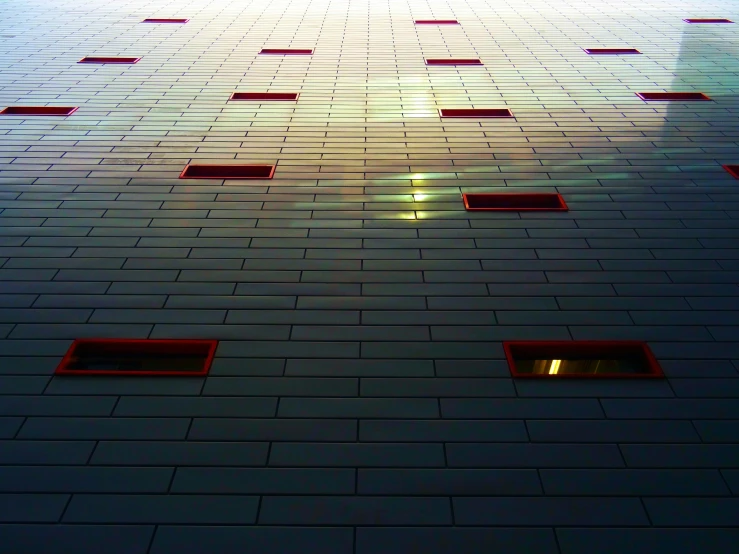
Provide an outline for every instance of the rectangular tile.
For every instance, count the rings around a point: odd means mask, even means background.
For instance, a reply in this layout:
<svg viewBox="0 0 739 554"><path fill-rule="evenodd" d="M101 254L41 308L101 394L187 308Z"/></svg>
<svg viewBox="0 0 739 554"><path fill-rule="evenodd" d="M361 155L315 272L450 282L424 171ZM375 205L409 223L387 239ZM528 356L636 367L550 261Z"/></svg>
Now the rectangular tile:
<svg viewBox="0 0 739 554"><path fill-rule="evenodd" d="M718 529L700 528L653 527L649 528L560 528L556 530L558 544L564 554L586 554L595 551L605 554L619 554L625 551L635 554L650 554L654 552L654 544L671 551L700 552L707 544L717 551L731 551L739 539L739 529L733 528Z"/></svg>
<svg viewBox="0 0 739 554"><path fill-rule="evenodd" d="M84 492L95 493L167 493L175 468L144 468L120 467L112 468L31 466L31 467L3 467L0 473L0 492L32 493L36 492L51 493L80 493Z"/></svg>
<svg viewBox="0 0 739 554"><path fill-rule="evenodd" d="M374 554L380 552L414 552L421 544L425 554L448 554L452 552L466 552L471 553L481 551L519 552L557 552L558 548L553 531L549 529L535 528L467 527L410 527L404 526L386 527L373 526L356 528L356 554Z"/></svg>
<svg viewBox="0 0 739 554"><path fill-rule="evenodd" d="M414 468L427 467L443 467L445 463L444 453L442 444L341 443L274 443L270 451L269 465L275 467L410 467Z"/></svg>
<svg viewBox="0 0 739 554"><path fill-rule="evenodd" d="M370 420L363 418L359 424L359 440L370 442L400 442L405 443L422 442L437 443L468 442L528 442L528 435L525 426L522 421L448 420L430 419L426 420L414 419L403 420L397 419L386 419ZM393 416L384 415L389 418Z"/></svg>
<svg viewBox="0 0 739 554"><path fill-rule="evenodd" d="M101 494L75 494L64 514L63 521L69 523L178 524L230 524L247 525L255 523L259 504L259 496L219 495L147 495L119 494L115 495Z"/></svg>
<svg viewBox="0 0 739 554"><path fill-rule="evenodd" d="M230 442L160 441L99 441L89 464L104 466L198 466L202 467L213 466L237 466L241 467L256 466L266 466L269 443L261 442L236 443ZM168 479L164 493L168 490L170 480ZM115 492L148 492L120 490Z"/></svg>
<svg viewBox="0 0 739 554"><path fill-rule="evenodd" d="M286 554L299 551L303 554L347 554L353 551L353 529L345 527L293 527L271 526L187 526L159 525L148 554L168 554L174 552L201 551L216 552L220 554L243 554L244 545L248 544L249 554ZM140 554L128 550L125 554Z"/></svg>
<svg viewBox="0 0 739 554"><path fill-rule="evenodd" d="M147 554L155 529L153 525L84 525L44 524L16 524L3 524L0 531L3 537L3 547L12 552L52 552L56 550L74 552L78 554L93 554L97 552L106 552L106 554Z"/></svg>
<svg viewBox="0 0 739 554"><path fill-rule="evenodd" d="M70 440L102 440L107 439L136 440L181 440L185 438L191 421L185 418L85 418L59 417L53 418L41 417L29 417L17 437L24 439Z"/></svg>
<svg viewBox="0 0 739 554"><path fill-rule="evenodd" d="M355 493L356 470L336 468L327 469L277 468L179 468L171 487L171 492L175 494L254 494L258 495L277 494L332 494L339 495Z"/></svg>
<svg viewBox="0 0 739 554"><path fill-rule="evenodd" d="M57 523L61 517L71 495L67 494L0 494L0 504L9 507L0 512L0 523L9 522L13 523L22 522L27 524L34 523Z"/></svg>
<svg viewBox="0 0 739 554"><path fill-rule="evenodd" d="M731 495L718 470L620 469L594 470L542 469L540 473L545 493L551 495L572 496L576 495L633 496L716 496Z"/></svg>
<svg viewBox="0 0 739 554"><path fill-rule="evenodd" d="M531 469L513 470L417 469L359 469L358 478L358 494L365 495L469 496L494 495L538 495L543 493L537 472Z"/></svg>
<svg viewBox="0 0 739 554"><path fill-rule="evenodd" d="M267 496L262 499L258 524L308 525L451 525L451 507L448 499L435 497L380 497L278 496Z"/></svg>
<svg viewBox="0 0 739 554"><path fill-rule="evenodd" d="M477 443L468 443L446 444L448 467L457 468L509 468L514 469L531 468L535 469L552 468L572 469L577 468L594 468L610 469L624 467L624 461L616 444L532 444L475 442Z"/></svg>
<svg viewBox="0 0 739 554"><path fill-rule="evenodd" d="M735 523L739 517L739 498L676 498L666 497L664 498L644 498L644 504L651 520L655 526L672 526L699 527L708 526L735 527Z"/></svg>
<svg viewBox="0 0 739 554"><path fill-rule="evenodd" d="M225 418L195 418L187 436L188 440L260 441L307 441L326 442L356 441L357 433L357 426L355 421L351 420L327 419L247 419ZM167 420L176 422L181 420Z"/></svg>
<svg viewBox="0 0 739 554"><path fill-rule="evenodd" d="M612 498L604 497L584 498L562 497L492 497L462 498L458 497L453 499L455 521L456 525L498 525L559 526L633 526L649 526L650 522L639 499L633 498Z"/></svg>

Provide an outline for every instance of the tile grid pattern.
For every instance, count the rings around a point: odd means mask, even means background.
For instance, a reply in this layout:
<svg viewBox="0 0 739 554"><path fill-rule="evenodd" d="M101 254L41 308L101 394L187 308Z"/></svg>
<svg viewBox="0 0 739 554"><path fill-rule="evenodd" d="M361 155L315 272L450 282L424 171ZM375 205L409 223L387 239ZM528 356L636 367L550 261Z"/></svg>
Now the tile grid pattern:
<svg viewBox="0 0 739 554"><path fill-rule="evenodd" d="M739 539L739 397L737 183L720 165L739 163L737 25L687 25L687 17L739 17L733 2L439 1L322 0L65 2L8 0L0 27L0 105L80 106L71 117L0 118L0 516L0 550L12 552L164 554L169 552L373 554L377 552L676 552L731 551ZM500 340L531 339L647 339L669 379L646 383L515 383L508 377ZM73 338L88 337L219 338L217 358L209 379L55 379L50 376ZM465 213L460 194L503 190L562 193L571 209L565 213ZM277 164L271 181L179 180L186 163ZM511 108L513 120L440 120L437 108ZM653 91L705 92L712 103L645 103L635 94ZM300 92L298 103L228 103L233 92ZM84 56L141 56L135 66L76 64ZM427 67L424 58L480 58L485 66ZM313 56L258 56L261 48L314 48ZM587 56L585 48L636 47L642 55ZM414 27L413 19L459 19L460 25ZM139 23L149 17L189 17L186 25Z"/></svg>

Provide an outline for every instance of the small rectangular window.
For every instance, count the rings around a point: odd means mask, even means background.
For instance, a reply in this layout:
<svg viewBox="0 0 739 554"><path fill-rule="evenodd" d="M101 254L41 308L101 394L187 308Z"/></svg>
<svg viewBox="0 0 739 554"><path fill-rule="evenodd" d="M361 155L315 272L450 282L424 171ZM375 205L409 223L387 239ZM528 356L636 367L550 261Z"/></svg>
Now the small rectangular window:
<svg viewBox="0 0 739 554"><path fill-rule="evenodd" d="M313 53L313 50L307 49L262 49L259 54L267 54L290 55L294 54L299 55L309 55Z"/></svg>
<svg viewBox="0 0 739 554"><path fill-rule="evenodd" d="M230 98L230 100L259 101L294 101L298 99L300 93L289 93L263 92L259 93L239 92L234 92Z"/></svg>
<svg viewBox="0 0 739 554"><path fill-rule="evenodd" d="M224 164L220 165L200 164L188 164L182 172L179 178L186 179L270 179L274 176L275 165L246 165Z"/></svg>
<svg viewBox="0 0 739 554"><path fill-rule="evenodd" d="M479 59L463 59L443 58L441 59L426 59L426 65L444 65L442 66L451 65L483 65Z"/></svg>
<svg viewBox="0 0 739 554"><path fill-rule="evenodd" d="M556 193L462 193L466 211L567 211L568 207L560 194Z"/></svg>
<svg viewBox="0 0 739 554"><path fill-rule="evenodd" d="M80 63L105 64L134 64L138 62L141 58L127 57L86 57L77 62Z"/></svg>
<svg viewBox="0 0 739 554"><path fill-rule="evenodd" d="M733 21L727 19L719 18L713 19L684 19L685 22L690 23L733 23Z"/></svg>
<svg viewBox="0 0 739 554"><path fill-rule="evenodd" d="M509 109L439 109L440 117L457 118L509 118L514 116Z"/></svg>
<svg viewBox="0 0 739 554"><path fill-rule="evenodd" d="M152 18L148 18L142 21L144 23L186 23L190 20L188 19L172 19Z"/></svg>
<svg viewBox="0 0 739 554"><path fill-rule="evenodd" d="M77 111L78 107L56 107L34 106L11 106L2 110L0 114L5 115L38 116L67 116Z"/></svg>
<svg viewBox="0 0 739 554"><path fill-rule="evenodd" d="M664 376L659 364L646 343L634 341L520 341L502 343L512 376L518 378L654 378Z"/></svg>
<svg viewBox="0 0 739 554"><path fill-rule="evenodd" d="M641 98L646 101L704 101L711 100L709 97L702 93L696 92L655 92L653 93L635 93Z"/></svg>
<svg viewBox="0 0 739 554"><path fill-rule="evenodd" d="M584 49L585 52L589 54L642 54L637 49L629 48L591 48L589 49Z"/></svg>
<svg viewBox="0 0 739 554"><path fill-rule="evenodd" d="M205 376L210 369L218 342L214 340L88 339L77 339L72 345L55 371L55 375L104 375L175 376Z"/></svg>

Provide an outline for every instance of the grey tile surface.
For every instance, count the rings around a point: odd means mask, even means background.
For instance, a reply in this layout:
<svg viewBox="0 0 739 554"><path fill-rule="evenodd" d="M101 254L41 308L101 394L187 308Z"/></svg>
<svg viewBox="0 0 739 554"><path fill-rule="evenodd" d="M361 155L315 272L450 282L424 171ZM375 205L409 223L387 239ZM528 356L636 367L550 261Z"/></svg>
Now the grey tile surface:
<svg viewBox="0 0 739 554"><path fill-rule="evenodd" d="M420 545L424 545L424 552L431 554L441 554L457 551L479 554L490 551L503 552L513 552L520 548L526 551L549 552L559 551L552 529L535 528L471 527L409 527L405 526L389 527L357 527L356 554L369 554L382 551L391 552L411 552Z"/></svg>
<svg viewBox="0 0 739 554"><path fill-rule="evenodd" d="M248 544L250 551L255 554L288 554L298 551L308 554L342 554L353 551L353 529L345 527L298 527L270 526L200 526L196 525L180 526L163 525L158 527L149 554L165 554L190 550L198 552L217 551L224 554L236 554L243 552L244 544Z"/></svg>
<svg viewBox="0 0 739 554"><path fill-rule="evenodd" d="M464 0L401 3L214 0L189 4L160 0L134 6L108 0L85 4L7 1L0 22L0 109L9 106L79 106L70 117L0 116L0 550L9 554L170 553L330 554L670 552L685 554L735 551L739 485L739 193L722 164L739 164L736 25L686 25L686 17L739 17L732 2L628 5L601 1L517 2L514 8ZM505 340L646 340L667 378L651 380L512 380L501 343ZM82 338L217 339L219 343L209 377L53 376L73 340ZM570 206L567 212L474 212L463 209L461 192L559 192ZM272 180L178 179L187 163L276 164ZM508 107L515 119L439 119L437 108ZM636 91L704 91L712 102L644 102ZM230 102L233 91L300 91L298 102ZM76 64L87 55L141 55L136 66ZM427 67L427 57L479 57L482 67ZM590 56L583 47L638 47L639 56ZM260 48L315 48L312 56L258 56ZM144 17L189 17L187 24L143 24ZM459 25L413 25L420 18L457 18Z"/></svg>
<svg viewBox="0 0 739 554"><path fill-rule="evenodd" d="M0 534L5 548L11 551L50 552L57 550L63 552L67 551L82 554L94 554L103 551L113 554L144 554L148 552L155 529L153 525L69 525L47 524L5 524L0 527Z"/></svg>

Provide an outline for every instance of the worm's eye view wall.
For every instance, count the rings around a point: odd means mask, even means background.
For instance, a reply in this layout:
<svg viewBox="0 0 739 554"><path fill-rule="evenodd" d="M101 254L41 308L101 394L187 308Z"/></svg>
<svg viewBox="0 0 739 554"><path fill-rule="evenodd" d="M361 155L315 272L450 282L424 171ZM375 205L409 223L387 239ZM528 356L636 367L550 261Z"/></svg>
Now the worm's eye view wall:
<svg viewBox="0 0 739 554"><path fill-rule="evenodd" d="M10 554L693 554L735 552L739 538L739 3L728 0L586 0L4 0L0 22L0 552Z"/></svg>

